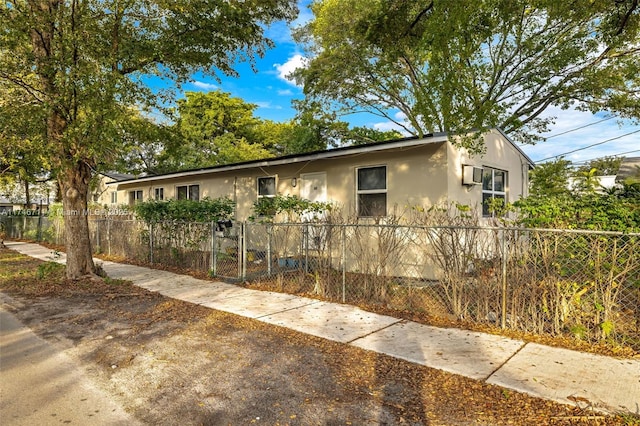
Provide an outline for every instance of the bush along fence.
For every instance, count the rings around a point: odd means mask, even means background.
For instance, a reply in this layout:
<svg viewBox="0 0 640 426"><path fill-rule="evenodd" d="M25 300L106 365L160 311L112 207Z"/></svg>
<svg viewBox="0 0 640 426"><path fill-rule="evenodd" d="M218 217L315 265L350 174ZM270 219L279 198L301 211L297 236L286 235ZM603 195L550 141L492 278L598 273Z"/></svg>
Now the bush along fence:
<svg viewBox="0 0 640 426"><path fill-rule="evenodd" d="M94 251L135 260L198 270L229 280L253 282L272 290L310 295L339 302L370 305L522 331L553 336L570 336L593 343L606 342L626 346L640 352L640 234L632 233L512 228L506 227L400 225L392 220L376 224L312 223L232 223L226 219L207 222L152 222L146 225L143 221L91 218L90 225ZM31 239L63 244L64 230L60 218L34 217L1 217L7 238Z"/></svg>

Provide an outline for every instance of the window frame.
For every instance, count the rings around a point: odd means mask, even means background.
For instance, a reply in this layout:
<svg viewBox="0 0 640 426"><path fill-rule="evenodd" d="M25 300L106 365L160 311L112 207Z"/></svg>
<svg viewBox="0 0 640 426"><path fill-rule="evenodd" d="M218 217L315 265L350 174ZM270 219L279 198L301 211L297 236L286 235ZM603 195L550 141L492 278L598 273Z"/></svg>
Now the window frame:
<svg viewBox="0 0 640 426"><path fill-rule="evenodd" d="M154 200L159 201L163 201L164 199L164 187L155 187L154 190Z"/></svg>
<svg viewBox="0 0 640 426"><path fill-rule="evenodd" d="M258 199L263 198L273 198L277 196L277 186L278 182L277 175L272 175L268 176L260 176L256 178L256 191L257 197ZM260 194L260 181L263 179L273 179L273 183L274 193L272 194Z"/></svg>
<svg viewBox="0 0 640 426"><path fill-rule="evenodd" d="M376 165L357 167L355 171L356 179L355 178L356 200L356 208L357 216L361 218L368 218L383 217L387 216L388 206L388 167L385 163L384 164ZM360 171L368 169L378 169L383 167L384 171L384 188L364 189L360 189ZM383 194L385 199L384 206L384 214L380 215L369 214L365 214L361 210L361 196L374 195L380 195Z"/></svg>
<svg viewBox="0 0 640 426"><path fill-rule="evenodd" d="M112 191L110 194L110 204L117 204L118 202L118 192L116 191Z"/></svg>
<svg viewBox="0 0 640 426"><path fill-rule="evenodd" d="M488 218L495 217L494 213L484 210L489 208L485 205L485 196L489 196L491 198L503 198L505 205L508 200L508 178L509 174L507 170L497 168L488 166L483 166L482 185L482 196L481 201L482 213L482 217ZM502 190L495 189L496 176L496 172L501 172L503 175ZM489 189L485 188L485 172L491 172L491 188Z"/></svg>
<svg viewBox="0 0 640 426"><path fill-rule="evenodd" d="M200 194L200 183L189 183L191 184L177 185L175 187L175 200L187 200L198 201L201 199ZM186 188L186 198L180 198L179 193L181 188ZM193 197L193 188L197 186L197 197Z"/></svg>
<svg viewBox="0 0 640 426"><path fill-rule="evenodd" d="M129 193L129 205L134 205L140 203L144 201L144 191L142 190L130 190Z"/></svg>

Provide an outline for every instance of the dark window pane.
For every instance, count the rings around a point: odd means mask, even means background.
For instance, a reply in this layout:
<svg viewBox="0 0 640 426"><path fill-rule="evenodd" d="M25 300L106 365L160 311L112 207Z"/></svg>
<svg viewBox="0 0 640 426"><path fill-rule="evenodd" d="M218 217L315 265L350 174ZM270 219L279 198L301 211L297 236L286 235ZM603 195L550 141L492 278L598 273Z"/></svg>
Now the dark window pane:
<svg viewBox="0 0 640 426"><path fill-rule="evenodd" d="M191 200L198 201L199 199L199 185L192 185L190 186L189 187L189 199Z"/></svg>
<svg viewBox="0 0 640 426"><path fill-rule="evenodd" d="M485 169L487 168L483 169L483 175L482 184L483 190L492 190L493 188L493 169Z"/></svg>
<svg viewBox="0 0 640 426"><path fill-rule="evenodd" d="M177 199L179 200L183 200L187 199L187 186L180 186L178 187L177 188Z"/></svg>
<svg viewBox="0 0 640 426"><path fill-rule="evenodd" d="M386 216L386 212L387 198L386 193L382 193L378 194L359 194L358 199L358 216L363 217L373 217Z"/></svg>
<svg viewBox="0 0 640 426"><path fill-rule="evenodd" d="M265 178L258 178L258 196L276 196L276 186L275 177L267 177Z"/></svg>
<svg viewBox="0 0 640 426"><path fill-rule="evenodd" d="M505 189L505 172L503 171L495 170L494 173L494 188L493 186L494 191L498 191L503 192Z"/></svg>
<svg viewBox="0 0 640 426"><path fill-rule="evenodd" d="M367 190L386 189L386 166L379 166L381 167L363 168L358 170L358 190Z"/></svg>

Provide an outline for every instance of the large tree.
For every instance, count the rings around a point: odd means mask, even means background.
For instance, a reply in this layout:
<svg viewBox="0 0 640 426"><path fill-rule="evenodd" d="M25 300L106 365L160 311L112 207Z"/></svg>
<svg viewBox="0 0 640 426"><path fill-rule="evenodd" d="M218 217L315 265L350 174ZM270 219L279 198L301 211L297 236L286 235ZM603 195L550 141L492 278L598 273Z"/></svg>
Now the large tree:
<svg viewBox="0 0 640 426"><path fill-rule="evenodd" d="M640 118L640 65L639 54L640 8L638 0L575 0L567 3L554 0L433 0L415 1L393 0L319 0L311 4L315 17L297 33L298 40L307 43L310 59L308 67L298 70L295 75L303 84L307 99L323 103L323 109L347 113L365 111L379 115L415 135L444 131L454 132L499 126L521 142L533 142L532 134L546 129L550 122L541 115L550 106L573 107L594 112L609 111L624 117Z"/></svg>
<svg viewBox="0 0 640 426"><path fill-rule="evenodd" d="M163 78L165 83L186 81L194 71L235 75L234 65L238 59L249 59L262 54L273 43L264 37L265 26L276 20L291 20L297 11L294 0L186 0L177 2L160 0L15 0L3 2L0 8L0 78L3 86L22 92L18 99L26 95L38 107L46 121L46 147L59 180L64 205L67 260L67 277L75 278L94 273L87 218L83 213L86 209L90 181L99 161L116 158L121 142L118 122L130 115L129 106L146 105L164 100L165 91L154 92L145 85L147 75Z"/></svg>

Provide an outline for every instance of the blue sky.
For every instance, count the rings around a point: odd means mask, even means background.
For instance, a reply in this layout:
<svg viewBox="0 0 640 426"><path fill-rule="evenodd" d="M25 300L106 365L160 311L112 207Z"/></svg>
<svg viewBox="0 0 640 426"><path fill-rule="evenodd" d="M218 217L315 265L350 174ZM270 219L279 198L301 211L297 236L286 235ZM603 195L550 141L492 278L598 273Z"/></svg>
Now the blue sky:
<svg viewBox="0 0 640 426"><path fill-rule="evenodd" d="M257 73L246 63L239 63L235 69L241 74L239 78L221 77L221 82L203 75L193 75L194 81L183 86L185 91L203 91L222 90L257 106L256 115L262 118L277 121L286 121L294 117L295 112L291 107L291 99L302 99L302 89L286 79L287 74L304 62L300 47L292 40L290 28L285 23L279 23L267 29L267 34L276 44L276 48L269 50L263 58L256 60ZM557 108L550 108L545 114L557 117L550 131L542 135L550 139L534 146L526 145L521 147L533 160L537 161L567 153L564 158L574 162L581 162L607 155L617 155L640 156L640 126L627 120L621 121L604 113L594 114L572 110L561 110ZM378 117L362 114L349 117L350 122L355 125L373 127L384 129L390 128L390 123L385 123ZM310 0L300 0L300 15L293 25L298 25L311 19L312 15L306 6ZM584 148L594 144L592 148Z"/></svg>

